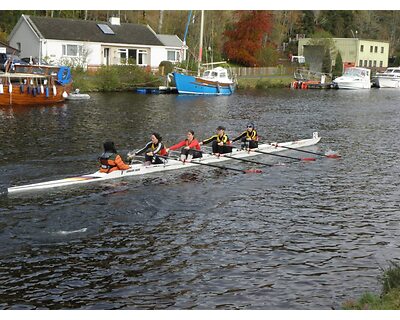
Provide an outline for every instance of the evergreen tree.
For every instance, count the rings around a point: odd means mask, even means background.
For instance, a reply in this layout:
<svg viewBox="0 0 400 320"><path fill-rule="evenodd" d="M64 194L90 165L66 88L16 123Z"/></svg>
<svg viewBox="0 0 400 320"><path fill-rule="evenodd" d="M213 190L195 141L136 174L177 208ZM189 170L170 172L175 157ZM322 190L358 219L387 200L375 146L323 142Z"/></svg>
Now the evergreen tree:
<svg viewBox="0 0 400 320"><path fill-rule="evenodd" d="M322 73L325 73L329 74L331 71L332 65L330 52L329 48L325 47L324 52L324 54L322 62Z"/></svg>
<svg viewBox="0 0 400 320"><path fill-rule="evenodd" d="M332 71L332 74L333 78L340 76L343 74L343 63L342 58L340 52L338 52L336 56L335 63L335 65Z"/></svg>
<svg viewBox="0 0 400 320"><path fill-rule="evenodd" d="M315 32L315 16L313 11L307 10L305 11L303 11L303 15L301 21L301 26L300 33L302 33L306 35L306 37L308 37Z"/></svg>

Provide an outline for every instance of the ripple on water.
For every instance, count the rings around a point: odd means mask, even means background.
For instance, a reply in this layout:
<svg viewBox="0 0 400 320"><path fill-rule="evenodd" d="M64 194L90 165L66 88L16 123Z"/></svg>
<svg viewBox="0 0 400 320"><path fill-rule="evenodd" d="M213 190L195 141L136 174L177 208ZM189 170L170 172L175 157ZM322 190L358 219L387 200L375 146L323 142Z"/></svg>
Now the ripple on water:
<svg viewBox="0 0 400 320"><path fill-rule="evenodd" d="M286 141L311 136L313 131L319 131L323 139L309 150L323 153L332 150L342 155L340 160L324 158L311 163L286 161L276 157L260 155L257 160L280 165L262 168L263 173L244 175L202 167L196 169L118 181L16 196L0 197L0 255L2 263L0 267L0 309L322 309L339 308L346 299L355 298L366 291L377 292L381 288L378 279L382 267L400 255L398 209L400 171L397 161L400 145L394 134L399 125L398 92L378 90L367 92L270 90L263 93L236 94L230 97L195 97L118 94L94 94L94 102L79 106L67 104L61 108L33 108L0 112L0 130L10 138L0 140L2 187L92 172L104 137L104 125L107 121L107 136L113 138L122 154L147 142L151 131L161 131L167 145L173 144L191 128L201 140L213 133L219 124L227 125L229 137L241 132L248 121L254 121L264 141ZM248 169L255 167L232 161L229 166ZM290 151L286 155L303 157L307 154Z"/></svg>

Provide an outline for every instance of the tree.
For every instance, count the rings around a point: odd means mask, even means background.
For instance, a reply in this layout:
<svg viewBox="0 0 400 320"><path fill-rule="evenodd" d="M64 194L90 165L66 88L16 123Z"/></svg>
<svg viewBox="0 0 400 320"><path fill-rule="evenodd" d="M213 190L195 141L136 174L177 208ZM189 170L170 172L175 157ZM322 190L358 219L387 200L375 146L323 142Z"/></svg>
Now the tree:
<svg viewBox="0 0 400 320"><path fill-rule="evenodd" d="M324 54L322 62L322 73L326 73L329 74L331 71L332 66L330 50L326 47L325 46L324 53Z"/></svg>
<svg viewBox="0 0 400 320"><path fill-rule="evenodd" d="M258 62L256 57L260 49L264 47L268 41L267 37L272 28L272 23L271 14L266 11L240 11L235 13L238 18L237 22L230 25L224 34L228 39L225 43L223 49L227 58L237 63L249 66L257 66Z"/></svg>
<svg viewBox="0 0 400 320"><path fill-rule="evenodd" d="M336 56L335 62L335 66L333 67L332 74L333 78L340 76L343 74L343 63L342 58L340 52L338 52Z"/></svg>

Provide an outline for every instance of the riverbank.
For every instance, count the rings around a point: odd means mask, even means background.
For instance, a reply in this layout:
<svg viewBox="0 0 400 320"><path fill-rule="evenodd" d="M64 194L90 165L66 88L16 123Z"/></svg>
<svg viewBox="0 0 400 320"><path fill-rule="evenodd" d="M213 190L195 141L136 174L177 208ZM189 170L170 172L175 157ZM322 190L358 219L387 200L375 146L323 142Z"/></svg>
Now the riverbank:
<svg viewBox="0 0 400 320"><path fill-rule="evenodd" d="M293 77L289 75L283 76L266 76L254 78L238 78L238 90L262 89L275 88L285 88L290 87L290 85L293 81Z"/></svg>
<svg viewBox="0 0 400 320"><path fill-rule="evenodd" d="M382 291L380 294L366 293L361 296L358 300L351 300L347 301L343 304L343 308L347 310L400 310L400 265L394 262L390 262L390 266L386 271L385 269L381 277L382 285Z"/></svg>
<svg viewBox="0 0 400 320"><path fill-rule="evenodd" d="M86 71L81 68L76 68L72 69L73 89L80 89L81 92L102 92L125 91L129 91L136 87L157 87L164 84L164 79L158 76L154 76L149 69L142 68L134 65L123 65L119 66L115 65L113 66L103 66L95 72L90 72Z"/></svg>
<svg viewBox="0 0 400 320"><path fill-rule="evenodd" d="M149 70L134 66L127 66L104 66L95 72L87 72L80 68L76 68L72 70L73 85L73 89L80 89L81 92L101 92L124 91L128 91L138 87L156 87L165 85L165 77L157 76L153 75ZM273 88L282 88L289 87L294 78L289 75L282 76L271 76L249 77L242 77L238 78L238 90L264 89Z"/></svg>

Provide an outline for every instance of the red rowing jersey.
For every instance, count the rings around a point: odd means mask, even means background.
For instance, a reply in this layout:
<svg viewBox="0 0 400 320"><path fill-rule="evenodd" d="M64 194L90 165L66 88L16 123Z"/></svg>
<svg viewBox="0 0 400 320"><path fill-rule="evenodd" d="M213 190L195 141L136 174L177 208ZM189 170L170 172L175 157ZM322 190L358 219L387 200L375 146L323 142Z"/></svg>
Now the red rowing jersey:
<svg viewBox="0 0 400 320"><path fill-rule="evenodd" d="M186 139L168 148L171 150L176 150L182 147L186 147L187 146L191 149L201 150L201 148L197 139L193 139L190 144L188 140L189 139Z"/></svg>

